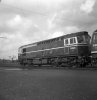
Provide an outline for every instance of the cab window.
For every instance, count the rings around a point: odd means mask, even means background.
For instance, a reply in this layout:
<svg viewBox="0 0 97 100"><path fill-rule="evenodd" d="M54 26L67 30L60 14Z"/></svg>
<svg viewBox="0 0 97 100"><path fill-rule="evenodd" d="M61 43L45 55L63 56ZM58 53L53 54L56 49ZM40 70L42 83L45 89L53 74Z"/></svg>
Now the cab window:
<svg viewBox="0 0 97 100"><path fill-rule="evenodd" d="M70 38L70 44L72 44L76 43L76 39L74 38Z"/></svg>
<svg viewBox="0 0 97 100"><path fill-rule="evenodd" d="M67 38L68 39L64 39L64 45L68 45L69 43L69 39Z"/></svg>
<svg viewBox="0 0 97 100"><path fill-rule="evenodd" d="M70 39L70 44L73 44L73 38Z"/></svg>
<svg viewBox="0 0 97 100"><path fill-rule="evenodd" d="M78 43L84 43L84 39L83 36L78 36L77 39Z"/></svg>
<svg viewBox="0 0 97 100"><path fill-rule="evenodd" d="M86 43L90 43L91 37L87 35L85 37L85 41Z"/></svg>
<svg viewBox="0 0 97 100"><path fill-rule="evenodd" d="M97 36L96 33L93 37L93 43L97 43Z"/></svg>

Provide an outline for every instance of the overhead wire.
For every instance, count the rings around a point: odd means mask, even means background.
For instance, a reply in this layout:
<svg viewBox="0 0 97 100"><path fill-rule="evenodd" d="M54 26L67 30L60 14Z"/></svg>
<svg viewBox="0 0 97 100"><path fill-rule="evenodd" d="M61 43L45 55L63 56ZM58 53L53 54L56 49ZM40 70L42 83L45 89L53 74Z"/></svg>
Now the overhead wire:
<svg viewBox="0 0 97 100"><path fill-rule="evenodd" d="M49 16L46 14L34 11L21 8L14 6L11 5L6 3L2 3L2 5L0 5L1 6L3 6L7 8L10 7L8 8L13 8L20 11L21 12L25 14L30 13L30 14L34 14L44 16Z"/></svg>
<svg viewBox="0 0 97 100"><path fill-rule="evenodd" d="M14 6L11 5L6 3L2 3L2 4L5 8L7 5L7 9L9 6L9 8L13 8L17 10L21 13L25 14L25 15L30 13L31 14L38 15L46 17L50 16L47 14L42 13L34 11L21 8ZM57 17L56 19L66 20L67 22L67 20L71 21L73 21L67 18L63 18L65 19L59 18Z"/></svg>

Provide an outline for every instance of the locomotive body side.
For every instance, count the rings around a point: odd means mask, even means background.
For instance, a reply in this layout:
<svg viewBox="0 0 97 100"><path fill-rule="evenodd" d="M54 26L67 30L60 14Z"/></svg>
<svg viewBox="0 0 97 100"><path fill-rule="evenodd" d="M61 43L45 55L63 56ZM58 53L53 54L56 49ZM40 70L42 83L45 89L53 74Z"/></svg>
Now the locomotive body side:
<svg viewBox="0 0 97 100"><path fill-rule="evenodd" d="M36 63L39 62L37 63L42 63L42 60L46 59L46 63L50 62L49 63L51 64L53 60L54 63L58 61L59 62L63 62L70 61L70 59L74 61L76 58L81 57L85 57L89 55L90 54L89 47L89 36L87 32L83 31L84 32L79 32L71 34L66 35L56 38L43 41L38 42L31 44L23 46L19 48L21 52L19 54L19 59L21 63L33 63L33 60L38 59L36 62Z"/></svg>

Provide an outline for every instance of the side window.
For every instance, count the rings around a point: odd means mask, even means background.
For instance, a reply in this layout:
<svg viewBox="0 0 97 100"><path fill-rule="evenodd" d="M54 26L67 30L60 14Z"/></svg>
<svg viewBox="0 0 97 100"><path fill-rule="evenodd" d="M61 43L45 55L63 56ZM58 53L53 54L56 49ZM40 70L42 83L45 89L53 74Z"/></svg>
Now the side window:
<svg viewBox="0 0 97 100"><path fill-rule="evenodd" d="M64 39L64 45L68 45L69 43L68 39Z"/></svg>
<svg viewBox="0 0 97 100"><path fill-rule="evenodd" d="M70 44L73 44L73 38L70 39Z"/></svg>
<svg viewBox="0 0 97 100"><path fill-rule="evenodd" d="M75 36L74 38L70 38L70 44L76 43L76 41Z"/></svg>
<svg viewBox="0 0 97 100"><path fill-rule="evenodd" d="M65 44L68 44L68 39L66 39L65 42Z"/></svg>
<svg viewBox="0 0 97 100"><path fill-rule="evenodd" d="M74 43L76 43L76 38L74 38Z"/></svg>

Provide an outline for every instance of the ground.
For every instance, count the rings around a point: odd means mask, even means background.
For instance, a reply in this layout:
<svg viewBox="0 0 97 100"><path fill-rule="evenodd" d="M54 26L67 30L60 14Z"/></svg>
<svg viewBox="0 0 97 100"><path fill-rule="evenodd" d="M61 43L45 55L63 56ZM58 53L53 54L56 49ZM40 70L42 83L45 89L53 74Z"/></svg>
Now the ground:
<svg viewBox="0 0 97 100"><path fill-rule="evenodd" d="M79 70L61 69L37 69L27 70L23 70L16 68L0 68L0 100L97 100L97 70Z"/></svg>

